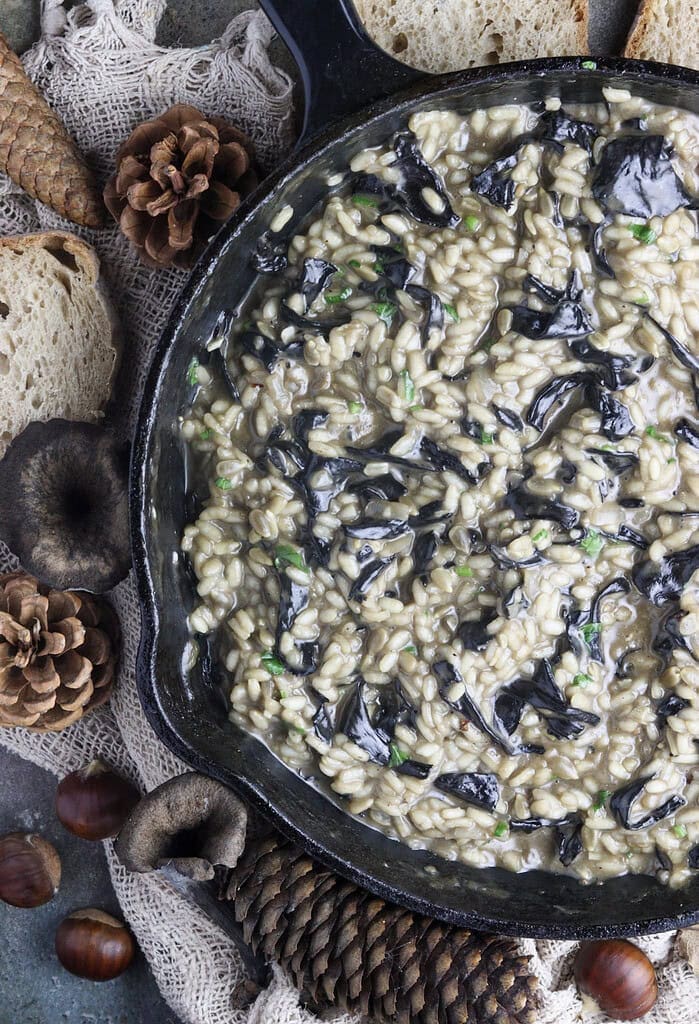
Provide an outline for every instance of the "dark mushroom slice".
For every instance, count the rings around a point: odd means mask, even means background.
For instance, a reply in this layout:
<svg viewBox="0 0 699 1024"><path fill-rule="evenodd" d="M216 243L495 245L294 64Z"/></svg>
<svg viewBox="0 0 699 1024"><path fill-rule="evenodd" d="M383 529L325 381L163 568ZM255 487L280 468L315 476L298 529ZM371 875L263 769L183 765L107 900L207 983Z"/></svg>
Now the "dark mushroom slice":
<svg viewBox="0 0 699 1024"><path fill-rule="evenodd" d="M511 589L502 599L503 616L508 619L520 616L524 612L530 607L531 602L524 592L522 585L518 584Z"/></svg>
<svg viewBox="0 0 699 1024"><path fill-rule="evenodd" d="M615 398L600 387L587 387L585 391L586 400L591 407L600 414L601 419L600 430L610 441L615 442L621 440L635 431L635 426L626 407Z"/></svg>
<svg viewBox="0 0 699 1024"><path fill-rule="evenodd" d="M594 328L587 312L579 302L564 299L551 311L534 310L524 305L512 306L512 330L517 333L532 340L541 340L583 338L593 332Z"/></svg>
<svg viewBox="0 0 699 1024"><path fill-rule="evenodd" d="M461 641L465 650L477 652L484 650L491 639L491 635L488 631L488 625L497 618L497 610L493 607L485 607L480 610L478 618L461 622L457 629L456 634Z"/></svg>
<svg viewBox="0 0 699 1024"><path fill-rule="evenodd" d="M691 706L691 702L675 693L670 693L660 701L656 708L658 725L661 729L666 725L667 719L679 713L683 710Z"/></svg>
<svg viewBox="0 0 699 1024"><path fill-rule="evenodd" d="M348 597L349 601L363 601L370 587L395 559L395 555L381 559L377 559L366 564L362 569L358 577L353 582L350 589Z"/></svg>
<svg viewBox="0 0 699 1024"><path fill-rule="evenodd" d="M499 800L500 792L498 780L494 774L481 772L470 772L466 773L450 772L438 776L434 781L435 788L457 798L470 805L493 812Z"/></svg>
<svg viewBox="0 0 699 1024"><path fill-rule="evenodd" d="M314 731L319 738L327 743L331 743L336 731L335 719L336 715L336 707L330 705L328 701L323 701L318 708L312 719Z"/></svg>
<svg viewBox="0 0 699 1024"><path fill-rule="evenodd" d="M488 723L475 702L466 691L455 702L448 698L448 694L453 683L463 683L461 675L452 663L443 660L435 663L432 667L438 682L439 693L442 700L452 709L469 721L480 731L491 738L500 747L510 754L517 752L515 748L510 744L506 736Z"/></svg>
<svg viewBox="0 0 699 1024"><path fill-rule="evenodd" d="M335 732L343 734L368 754L373 762L383 765L388 765L391 759L390 739L372 724L363 694L366 681L359 675L348 687L346 693L341 697L337 710Z"/></svg>
<svg viewBox="0 0 699 1024"><path fill-rule="evenodd" d="M638 531L626 524L622 524L619 528L617 535L614 539L628 543L640 550L647 550L651 543Z"/></svg>
<svg viewBox="0 0 699 1024"><path fill-rule="evenodd" d="M431 764L419 762L411 759L407 759L394 767L393 770L400 774L423 780L428 777L433 766Z"/></svg>
<svg viewBox="0 0 699 1024"><path fill-rule="evenodd" d="M567 618L567 635L573 649L577 655L587 652L592 660L602 663L604 659L601 644L601 602L606 598L615 594L628 594L631 588L629 581L622 577L617 577L598 591L588 609L570 609Z"/></svg>
<svg viewBox="0 0 699 1024"><path fill-rule="evenodd" d="M542 141L560 143L570 142L584 149L591 155L594 142L600 133L598 127L590 123L580 121L572 117L561 108L554 111L545 111L541 116L534 130L535 133Z"/></svg>
<svg viewBox="0 0 699 1024"><path fill-rule="evenodd" d="M612 795L609 802L610 809L620 825L627 830L636 831L650 827L674 813L687 802L679 795L672 796L657 808L633 823L630 817L634 803L646 785L653 776L649 775L633 781L615 791Z"/></svg>
<svg viewBox="0 0 699 1024"><path fill-rule="evenodd" d="M681 207L694 207L697 201L688 194L673 167L674 150L669 140L660 135L628 134L611 139L603 149L593 176L592 193L603 209L615 214L622 214L647 220L654 216L664 217Z"/></svg>
<svg viewBox="0 0 699 1024"><path fill-rule="evenodd" d="M631 452L619 452L592 447L585 449L586 453L592 455L597 456L612 473L616 476L620 476L629 471L636 468L639 463L639 457L635 454Z"/></svg>
<svg viewBox="0 0 699 1024"><path fill-rule="evenodd" d="M319 649L316 641L294 641L294 647L299 657L300 664L293 664L281 651L281 638L286 633L291 633L296 617L308 606L309 596L309 588L298 584L283 571L279 573L280 598L275 647L274 653L290 673L300 676L308 676L317 670Z"/></svg>
<svg viewBox="0 0 699 1024"><path fill-rule="evenodd" d="M660 333L669 346L673 354L677 360L694 374L699 374L699 358L689 351L689 349L684 345L666 328L659 324L655 318L646 312L646 317Z"/></svg>
<svg viewBox="0 0 699 1024"><path fill-rule="evenodd" d="M374 722L376 729L392 740L397 725L402 724L414 729L418 711L406 696L399 679L393 678L387 686L381 687L377 701L377 708Z"/></svg>
<svg viewBox="0 0 699 1024"><path fill-rule="evenodd" d="M504 505L513 511L515 519L520 520L543 519L557 523L563 530L569 530L578 525L580 512L554 499L548 499L529 493L523 480L517 487L510 487L504 499Z"/></svg>
<svg viewBox="0 0 699 1024"><path fill-rule="evenodd" d="M348 484L347 490L368 501L374 498L386 501L397 501L407 493L407 486L390 474L384 474L377 477L366 477Z"/></svg>
<svg viewBox="0 0 699 1024"><path fill-rule="evenodd" d="M492 406L496 418L506 427L518 433L524 432L524 423L521 417L515 412L506 409L493 403Z"/></svg>
<svg viewBox="0 0 699 1024"><path fill-rule="evenodd" d="M564 298L566 293L564 289L559 289L547 284L531 274L527 274L522 283L522 288L525 292L529 292L535 294L544 302L550 305L554 306Z"/></svg>
<svg viewBox="0 0 699 1024"><path fill-rule="evenodd" d="M375 272L389 282L393 289L400 289L405 290L417 273L417 268L407 260L398 249L388 246L371 246L372 251L378 259L373 268Z"/></svg>
<svg viewBox="0 0 699 1024"><path fill-rule="evenodd" d="M616 277L615 273L609 262L606 250L603 243L603 234L604 230L611 222L612 218L608 216L591 230L590 237L590 247L595 267L601 274L612 279Z"/></svg>
<svg viewBox="0 0 699 1024"><path fill-rule="evenodd" d="M569 375L555 377L542 387L535 396L526 414L526 422L542 432L548 417L555 405L563 402L566 409L571 408L570 415L583 405L578 401L574 406L569 406L573 395L582 397L588 387L596 385L596 377L588 371L580 371Z"/></svg>
<svg viewBox="0 0 699 1024"><path fill-rule="evenodd" d="M435 532L427 532L418 537L415 542L412 550L413 570L417 575L421 575L427 572L439 546L439 535Z"/></svg>
<svg viewBox="0 0 699 1024"><path fill-rule="evenodd" d="M509 736L519 724L524 705L529 704L545 719L548 731L558 738L571 738L580 734L587 725L597 725L601 719L596 714L579 710L569 705L555 681L552 665L548 659L543 659L538 663L531 679L520 678L504 687L497 696L495 704L495 718L503 727Z"/></svg>
<svg viewBox="0 0 699 1024"><path fill-rule="evenodd" d="M285 345L271 339L259 330L247 330L235 337L237 344L247 353L260 361L270 373L280 358L300 358L303 354L303 341L292 341Z"/></svg>
<svg viewBox="0 0 699 1024"><path fill-rule="evenodd" d="M454 211L442 179L424 159L415 136L411 131L397 133L392 144L397 158L391 166L400 173L398 183L388 183L373 175L361 175L356 178L355 192L378 195L388 204L407 214L417 221L436 227L455 227L461 219ZM443 210L437 213L425 201L422 194L425 188L432 189L443 202Z"/></svg>
<svg viewBox="0 0 699 1024"><path fill-rule="evenodd" d="M699 568L699 544L687 549L665 556L658 562L647 560L635 565L632 571L633 583L640 592L654 604L660 606L679 597L695 571Z"/></svg>
<svg viewBox="0 0 699 1024"><path fill-rule="evenodd" d="M686 418L682 418L675 423L674 431L675 435L695 449L699 449L699 431Z"/></svg>
<svg viewBox="0 0 699 1024"><path fill-rule="evenodd" d="M631 373L629 368L638 362L642 372L650 368L654 360L652 356L639 360L634 355L619 355L596 348L587 338L570 341L569 346L571 351L580 362L593 364L598 366L602 381L606 387L613 391L620 390L635 382L638 378L635 373Z"/></svg>
<svg viewBox="0 0 699 1024"><path fill-rule="evenodd" d="M319 258L306 258L303 262L301 275L299 280L295 286L294 291L300 293L304 301L306 312L312 306L329 284L338 269L334 264Z"/></svg>
<svg viewBox="0 0 699 1024"><path fill-rule="evenodd" d="M411 298L424 308L425 314L421 329L421 337L424 344L428 343L431 333L435 330L441 330L444 326L444 306L441 299L433 292L421 286L415 285L408 285L405 290Z"/></svg>
<svg viewBox="0 0 699 1024"><path fill-rule="evenodd" d="M693 869L699 869L699 844L698 844L691 848L688 854L688 866Z"/></svg>
<svg viewBox="0 0 699 1024"><path fill-rule="evenodd" d="M521 560L517 560L510 557L504 549L496 545L492 544L487 548L499 569L518 569L529 568L543 563L545 560L541 553L537 551L533 554Z"/></svg>
<svg viewBox="0 0 699 1024"><path fill-rule="evenodd" d="M271 231L266 231L260 236L256 248L251 257L251 263L254 270L261 274L273 274L283 272L288 266L288 259L286 254L287 246L286 242L278 239L274 240Z"/></svg>
<svg viewBox="0 0 699 1024"><path fill-rule="evenodd" d="M451 472L470 483L475 485L485 476L490 467L490 463L486 461L480 462L474 471L467 469L456 455L446 451L430 438L424 435L421 442L420 450L433 468L438 471L446 471Z"/></svg>
<svg viewBox="0 0 699 1024"><path fill-rule="evenodd" d="M679 623L686 613L676 608L671 608L669 612L661 619L651 645L652 650L659 655L667 665L674 650L682 650L696 660L694 653L686 637L680 632Z"/></svg>
<svg viewBox="0 0 699 1024"><path fill-rule="evenodd" d="M118 444L106 430L94 424L55 419L42 423L32 423L12 441L0 463L0 534L26 571L58 589L79 589L100 593L112 588L128 574L131 564L127 491L128 483L128 447Z"/></svg>
<svg viewBox="0 0 699 1024"><path fill-rule="evenodd" d="M576 813L572 813L561 819L534 818L524 819L511 819L509 825L511 831L529 834L542 828L554 828L556 831L559 859L564 866L569 866L578 855L582 852L583 846L581 834L583 822L581 816Z"/></svg>
<svg viewBox="0 0 699 1024"><path fill-rule="evenodd" d="M556 473L556 479L567 485L574 483L577 477L578 469L576 465L570 460L562 457L560 465Z"/></svg>
<svg viewBox="0 0 699 1024"><path fill-rule="evenodd" d="M416 460L420 452L420 442L405 456L398 456L391 454L390 450L403 436L403 431L399 428L388 432L372 443L369 447L363 448L348 446L346 451L352 456L367 462L373 461L384 462L401 467L406 470L419 471L429 470L431 468L426 463Z"/></svg>
<svg viewBox="0 0 699 1024"><path fill-rule="evenodd" d="M343 524L342 530L350 537L365 540L386 540L399 538L411 532L411 526L407 521L392 519L385 520L377 519L366 519L350 524Z"/></svg>

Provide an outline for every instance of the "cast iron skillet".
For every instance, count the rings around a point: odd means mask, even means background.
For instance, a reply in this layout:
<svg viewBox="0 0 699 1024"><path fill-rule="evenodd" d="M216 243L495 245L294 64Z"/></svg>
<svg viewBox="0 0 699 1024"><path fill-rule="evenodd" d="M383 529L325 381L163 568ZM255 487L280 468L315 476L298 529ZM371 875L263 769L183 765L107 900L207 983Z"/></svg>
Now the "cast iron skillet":
<svg viewBox="0 0 699 1024"><path fill-rule="evenodd" d="M189 401L185 374L192 355L201 353L222 310L235 310L255 279L248 256L275 213L287 202L302 216L328 194L322 178L346 165L354 151L383 141L404 124L410 112L436 106L464 111L491 104L530 102L558 93L570 101L599 100L601 86L611 82L630 87L653 101L699 111L699 75L688 70L652 63L599 59L596 70L582 68L582 59L549 59L493 67L428 80L377 50L364 34L348 0L260 0L298 61L307 100L301 145L225 225L195 269L158 346L143 399L133 453L131 499L134 557L142 607L143 635L137 671L141 698L154 730L167 746L194 768L229 784L322 862L387 899L453 923L512 935L559 938L620 936L674 929L699 920L699 874L686 889L667 889L650 877L623 877L587 887L568 877L540 872L512 874L500 869L475 869L396 843L343 812L342 808L283 765L260 741L228 721L220 671L204 647L194 670L186 670L187 616L194 594L178 544L189 514L182 449L175 422Z"/></svg>

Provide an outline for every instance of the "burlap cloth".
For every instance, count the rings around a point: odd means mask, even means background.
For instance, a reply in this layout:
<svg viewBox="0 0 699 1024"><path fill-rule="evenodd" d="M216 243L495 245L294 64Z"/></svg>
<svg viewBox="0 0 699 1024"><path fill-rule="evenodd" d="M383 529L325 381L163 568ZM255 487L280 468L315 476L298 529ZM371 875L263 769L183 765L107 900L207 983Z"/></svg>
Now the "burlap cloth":
<svg viewBox="0 0 699 1024"><path fill-rule="evenodd" d="M203 48L168 50L155 45L155 32L168 0L91 0L66 13L61 0L42 0L43 37L25 57L27 71L60 114L83 151L89 154L104 180L112 170L116 148L136 124L178 102L191 102L208 113L230 118L250 133L267 168L292 145L291 80L271 64L267 53L273 30L259 10L246 11L231 22L222 38ZM117 897L170 1007L188 1024L312 1024L317 1019L302 1009L292 988L279 973L249 1011L232 1009L231 995L242 974L240 959L230 939L156 875L128 875L116 860L110 843L104 845ZM124 631L124 651L119 682L110 705L59 735L38 736L22 730L2 730L0 744L60 776L98 755L128 775L146 791L186 768L154 737L139 707L133 671L140 628L134 585L130 578L113 593ZM116 403L117 428L130 431L151 351L185 278L181 273L144 269L114 228L99 232L81 232L97 248L125 328L127 348ZM659 969L660 999L646 1024L690 1024L699 1018L699 981L674 951L673 935L649 937L641 942ZM571 943L523 941L545 996L539 1024L570 1024L581 1019L582 1007L570 978ZM0 177L0 234L71 227ZM0 546L0 572L15 566L11 555ZM353 1024L353 1019L342 1015L337 1024Z"/></svg>

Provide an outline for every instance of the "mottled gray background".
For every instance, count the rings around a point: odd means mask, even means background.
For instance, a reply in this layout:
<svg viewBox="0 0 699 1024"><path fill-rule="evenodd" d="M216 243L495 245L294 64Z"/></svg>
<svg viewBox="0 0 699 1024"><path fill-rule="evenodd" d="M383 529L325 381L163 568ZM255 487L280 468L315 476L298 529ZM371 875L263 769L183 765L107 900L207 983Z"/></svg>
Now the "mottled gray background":
<svg viewBox="0 0 699 1024"><path fill-rule="evenodd" d="M53 934L58 923L71 910L90 905L118 913L100 844L89 844L69 836L56 821L53 812L54 780L48 774L0 750L0 833L12 830L38 830L56 844L63 860L64 876L59 894L49 905L34 911L20 910L0 904L0 1024L177 1024L177 1019L164 1005L143 957L123 978L100 985L74 978L59 967L53 951ZM158 41L167 46L202 44L221 34L232 15L250 6L249 0L171 0L159 30ZM637 6L637 0L592 0L591 49L597 53L616 53L622 45ZM20 53L36 39L39 29L39 0L0 0L0 29ZM290 69L291 65L279 44L274 53ZM300 10L306 10L310 0L299 0Z"/></svg>

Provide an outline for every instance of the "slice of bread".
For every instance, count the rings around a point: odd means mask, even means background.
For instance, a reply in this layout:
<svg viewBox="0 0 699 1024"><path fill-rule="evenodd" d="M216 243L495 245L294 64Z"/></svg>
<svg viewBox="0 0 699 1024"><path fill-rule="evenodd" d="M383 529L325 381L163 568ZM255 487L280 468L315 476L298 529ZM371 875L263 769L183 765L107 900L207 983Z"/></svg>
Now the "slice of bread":
<svg viewBox="0 0 699 1024"><path fill-rule="evenodd" d="M447 72L471 67L551 55L579 55L588 53L588 0L353 0L358 13L375 42L398 60L417 68L434 73Z"/></svg>
<svg viewBox="0 0 699 1024"><path fill-rule="evenodd" d="M624 50L624 56L637 59L647 59L680 65L699 70L699 0L642 0Z"/></svg>
<svg viewBox="0 0 699 1024"><path fill-rule="evenodd" d="M0 239L0 457L13 437L20 433L30 422L58 417L92 421L98 420L108 399L121 348L117 340L116 319L100 282L99 261L93 249L72 234L55 232Z"/></svg>

